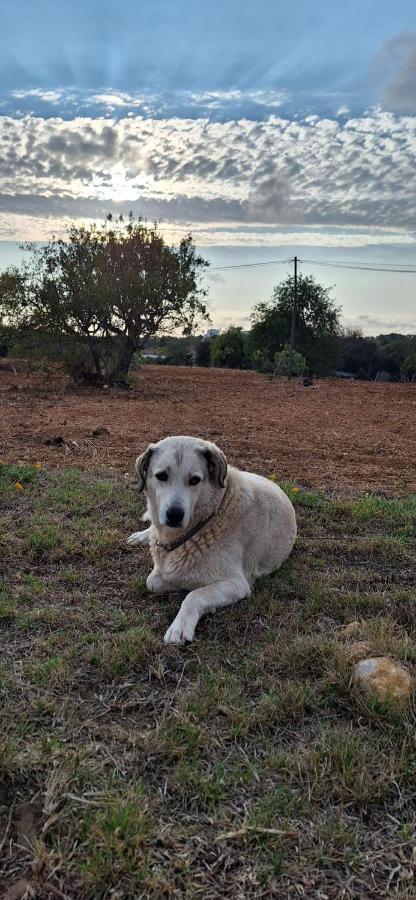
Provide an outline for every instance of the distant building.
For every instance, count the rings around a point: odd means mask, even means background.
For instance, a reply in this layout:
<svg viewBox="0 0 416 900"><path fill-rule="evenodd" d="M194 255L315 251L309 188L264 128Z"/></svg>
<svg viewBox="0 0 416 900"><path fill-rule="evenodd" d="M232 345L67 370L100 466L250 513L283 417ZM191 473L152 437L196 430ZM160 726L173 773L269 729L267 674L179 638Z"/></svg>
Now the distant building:
<svg viewBox="0 0 416 900"><path fill-rule="evenodd" d="M220 330L218 329L213 328L209 328L205 333L203 336L203 340L210 340L216 337L220 334Z"/></svg>

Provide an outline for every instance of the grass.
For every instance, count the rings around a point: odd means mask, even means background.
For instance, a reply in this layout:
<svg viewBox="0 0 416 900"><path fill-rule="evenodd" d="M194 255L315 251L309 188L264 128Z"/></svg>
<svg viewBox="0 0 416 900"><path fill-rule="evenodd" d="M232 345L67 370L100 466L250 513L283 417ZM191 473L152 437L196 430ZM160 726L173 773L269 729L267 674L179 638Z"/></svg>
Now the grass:
<svg viewBox="0 0 416 900"><path fill-rule="evenodd" d="M414 706L403 712L361 696L350 675L356 648L394 655L416 671L415 497L395 499L378 496L335 498L283 485L298 510L299 540L294 554L280 572L259 582L251 598L200 622L195 643L187 648L163 647L163 634L178 608L179 597L152 597L144 586L150 564L146 549L131 551L125 545L126 536L138 527L140 505L135 490L125 479L70 469L58 472L40 467L0 465L0 493L3 520L0 541L0 841L7 850L0 860L0 885L8 888L26 878L39 900L62 896L80 900L104 900L111 897L309 897L414 896L415 793ZM358 621L355 637L346 638L342 626Z"/></svg>

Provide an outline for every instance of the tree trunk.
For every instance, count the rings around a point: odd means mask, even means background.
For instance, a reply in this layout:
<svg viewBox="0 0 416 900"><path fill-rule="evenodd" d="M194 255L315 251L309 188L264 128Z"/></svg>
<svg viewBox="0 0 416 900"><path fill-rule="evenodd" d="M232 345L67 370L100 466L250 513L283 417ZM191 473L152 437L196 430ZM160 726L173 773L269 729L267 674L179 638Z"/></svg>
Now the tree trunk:
<svg viewBox="0 0 416 900"><path fill-rule="evenodd" d="M104 381L103 374L100 362L100 355L97 351L94 342L94 338L88 338L88 344L89 348L93 362L97 378L97 382L101 383Z"/></svg>
<svg viewBox="0 0 416 900"><path fill-rule="evenodd" d="M111 383L123 387L129 387L128 376L132 360L132 359L136 349L136 344L130 337L126 336L123 338L117 354L116 363L110 378Z"/></svg>

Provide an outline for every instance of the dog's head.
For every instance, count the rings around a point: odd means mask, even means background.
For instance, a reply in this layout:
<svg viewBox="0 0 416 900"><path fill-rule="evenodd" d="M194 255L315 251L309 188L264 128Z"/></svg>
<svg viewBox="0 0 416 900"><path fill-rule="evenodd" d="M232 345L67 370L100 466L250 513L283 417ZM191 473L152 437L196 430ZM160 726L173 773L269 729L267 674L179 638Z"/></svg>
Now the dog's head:
<svg viewBox="0 0 416 900"><path fill-rule="evenodd" d="M139 483L139 489L144 490L149 499L154 522L156 515L160 525L186 529L192 521L208 518L218 506L225 489L227 470L227 463L225 455L215 444L196 438L181 436L167 438L155 444L150 444L144 453L136 459L135 468Z"/></svg>

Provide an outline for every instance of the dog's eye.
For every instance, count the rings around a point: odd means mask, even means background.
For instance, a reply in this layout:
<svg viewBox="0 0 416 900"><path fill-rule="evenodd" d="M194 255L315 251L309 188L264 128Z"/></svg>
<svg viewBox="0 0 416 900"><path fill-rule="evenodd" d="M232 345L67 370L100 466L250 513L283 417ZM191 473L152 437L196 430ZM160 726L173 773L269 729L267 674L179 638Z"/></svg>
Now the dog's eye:
<svg viewBox="0 0 416 900"><path fill-rule="evenodd" d="M189 484L192 486L194 486L200 482L201 480L202 479L198 476L191 476L189 480Z"/></svg>
<svg viewBox="0 0 416 900"><path fill-rule="evenodd" d="M168 480L168 474L165 472L158 472L160 473L155 473L155 477L160 481L165 482Z"/></svg>

